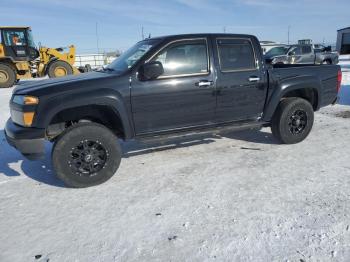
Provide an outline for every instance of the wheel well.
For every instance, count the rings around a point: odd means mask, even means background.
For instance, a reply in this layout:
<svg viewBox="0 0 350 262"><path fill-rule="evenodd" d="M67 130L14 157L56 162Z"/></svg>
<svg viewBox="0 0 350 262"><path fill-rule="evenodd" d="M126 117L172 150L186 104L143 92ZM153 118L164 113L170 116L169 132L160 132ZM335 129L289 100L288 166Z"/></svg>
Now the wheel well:
<svg viewBox="0 0 350 262"><path fill-rule="evenodd" d="M83 106L66 109L56 114L51 120L48 128L47 129L47 134L49 138L55 137L65 130L64 129L76 123L86 121L96 122L105 126L114 132L119 137L124 139L125 137L124 127L123 126L122 121L118 113L109 106L99 105L91 105L87 106Z"/></svg>
<svg viewBox="0 0 350 262"><path fill-rule="evenodd" d="M55 58L51 58L45 65L44 70L46 76L48 73L49 68L52 63L56 61L58 61L58 59L54 57Z"/></svg>
<svg viewBox="0 0 350 262"><path fill-rule="evenodd" d="M299 97L304 99L310 102L310 103L313 107L314 110L317 110L318 106L318 94L316 90L312 88L302 88L304 89L299 89L290 91L285 94L282 98L291 97Z"/></svg>
<svg viewBox="0 0 350 262"><path fill-rule="evenodd" d="M2 58L4 59L0 59L0 63L3 64L5 64L9 66L14 70L15 70L16 73L17 71L16 67L13 61L9 58Z"/></svg>

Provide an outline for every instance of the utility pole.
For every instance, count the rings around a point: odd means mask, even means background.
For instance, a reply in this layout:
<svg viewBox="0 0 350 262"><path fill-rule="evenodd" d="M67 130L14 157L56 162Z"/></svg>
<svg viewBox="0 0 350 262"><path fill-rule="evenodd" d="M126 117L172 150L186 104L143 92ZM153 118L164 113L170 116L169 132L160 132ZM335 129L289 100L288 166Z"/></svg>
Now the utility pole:
<svg viewBox="0 0 350 262"><path fill-rule="evenodd" d="M98 22L96 22L96 28L95 26L96 31L95 29L96 37L96 42L97 52L99 55L100 51L99 46L99 42L98 27Z"/></svg>
<svg viewBox="0 0 350 262"><path fill-rule="evenodd" d="M226 33L226 26L223 27L223 32Z"/></svg>
<svg viewBox="0 0 350 262"><path fill-rule="evenodd" d="M289 24L288 29L288 46L290 43L290 30L291 26Z"/></svg>

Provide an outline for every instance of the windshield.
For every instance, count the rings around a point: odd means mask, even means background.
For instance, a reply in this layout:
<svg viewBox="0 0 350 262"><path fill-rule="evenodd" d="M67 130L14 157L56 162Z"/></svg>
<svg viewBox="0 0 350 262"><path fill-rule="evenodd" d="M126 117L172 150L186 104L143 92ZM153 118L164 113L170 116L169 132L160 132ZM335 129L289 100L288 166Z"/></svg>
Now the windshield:
<svg viewBox="0 0 350 262"><path fill-rule="evenodd" d="M284 47L280 46L282 47L275 47L269 50L265 55L270 57L274 56L285 55L287 52L288 48L283 46Z"/></svg>
<svg viewBox="0 0 350 262"><path fill-rule="evenodd" d="M115 71L119 71L123 72L130 68L137 62L155 45L160 41L158 40L145 40L140 42L139 42L125 52L119 57L115 60L109 65L108 64L107 69L110 69Z"/></svg>
<svg viewBox="0 0 350 262"><path fill-rule="evenodd" d="M29 29L27 32L28 42L28 46L36 48L35 47L35 45L34 40L32 35L32 31Z"/></svg>

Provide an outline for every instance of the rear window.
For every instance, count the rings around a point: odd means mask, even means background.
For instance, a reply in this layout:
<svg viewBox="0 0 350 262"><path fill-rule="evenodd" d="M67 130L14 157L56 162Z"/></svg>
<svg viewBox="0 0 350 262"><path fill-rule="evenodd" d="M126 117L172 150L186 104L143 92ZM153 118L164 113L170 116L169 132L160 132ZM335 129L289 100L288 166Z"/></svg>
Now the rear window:
<svg viewBox="0 0 350 262"><path fill-rule="evenodd" d="M246 39L218 39L217 42L218 52L220 63L220 67L223 72L227 71L231 71L250 70L256 69L256 65L254 51L250 40Z"/></svg>

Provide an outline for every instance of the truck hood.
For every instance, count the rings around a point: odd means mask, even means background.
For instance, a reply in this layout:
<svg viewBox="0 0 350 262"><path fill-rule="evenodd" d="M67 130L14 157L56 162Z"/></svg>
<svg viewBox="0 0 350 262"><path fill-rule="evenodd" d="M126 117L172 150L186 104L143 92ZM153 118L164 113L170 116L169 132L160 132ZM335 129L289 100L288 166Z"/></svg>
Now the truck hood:
<svg viewBox="0 0 350 262"><path fill-rule="evenodd" d="M273 60L275 58L284 58L288 56L286 55L264 55L264 58L267 59Z"/></svg>
<svg viewBox="0 0 350 262"><path fill-rule="evenodd" d="M84 73L77 75L68 76L64 77L41 80L28 81L24 81L14 89L13 94L22 95L39 92L50 88L52 92L63 91L62 89L68 86L72 87L77 86L81 83L87 81L96 80L104 78L109 78L118 75L117 73L102 72L96 71L91 71L93 72Z"/></svg>

